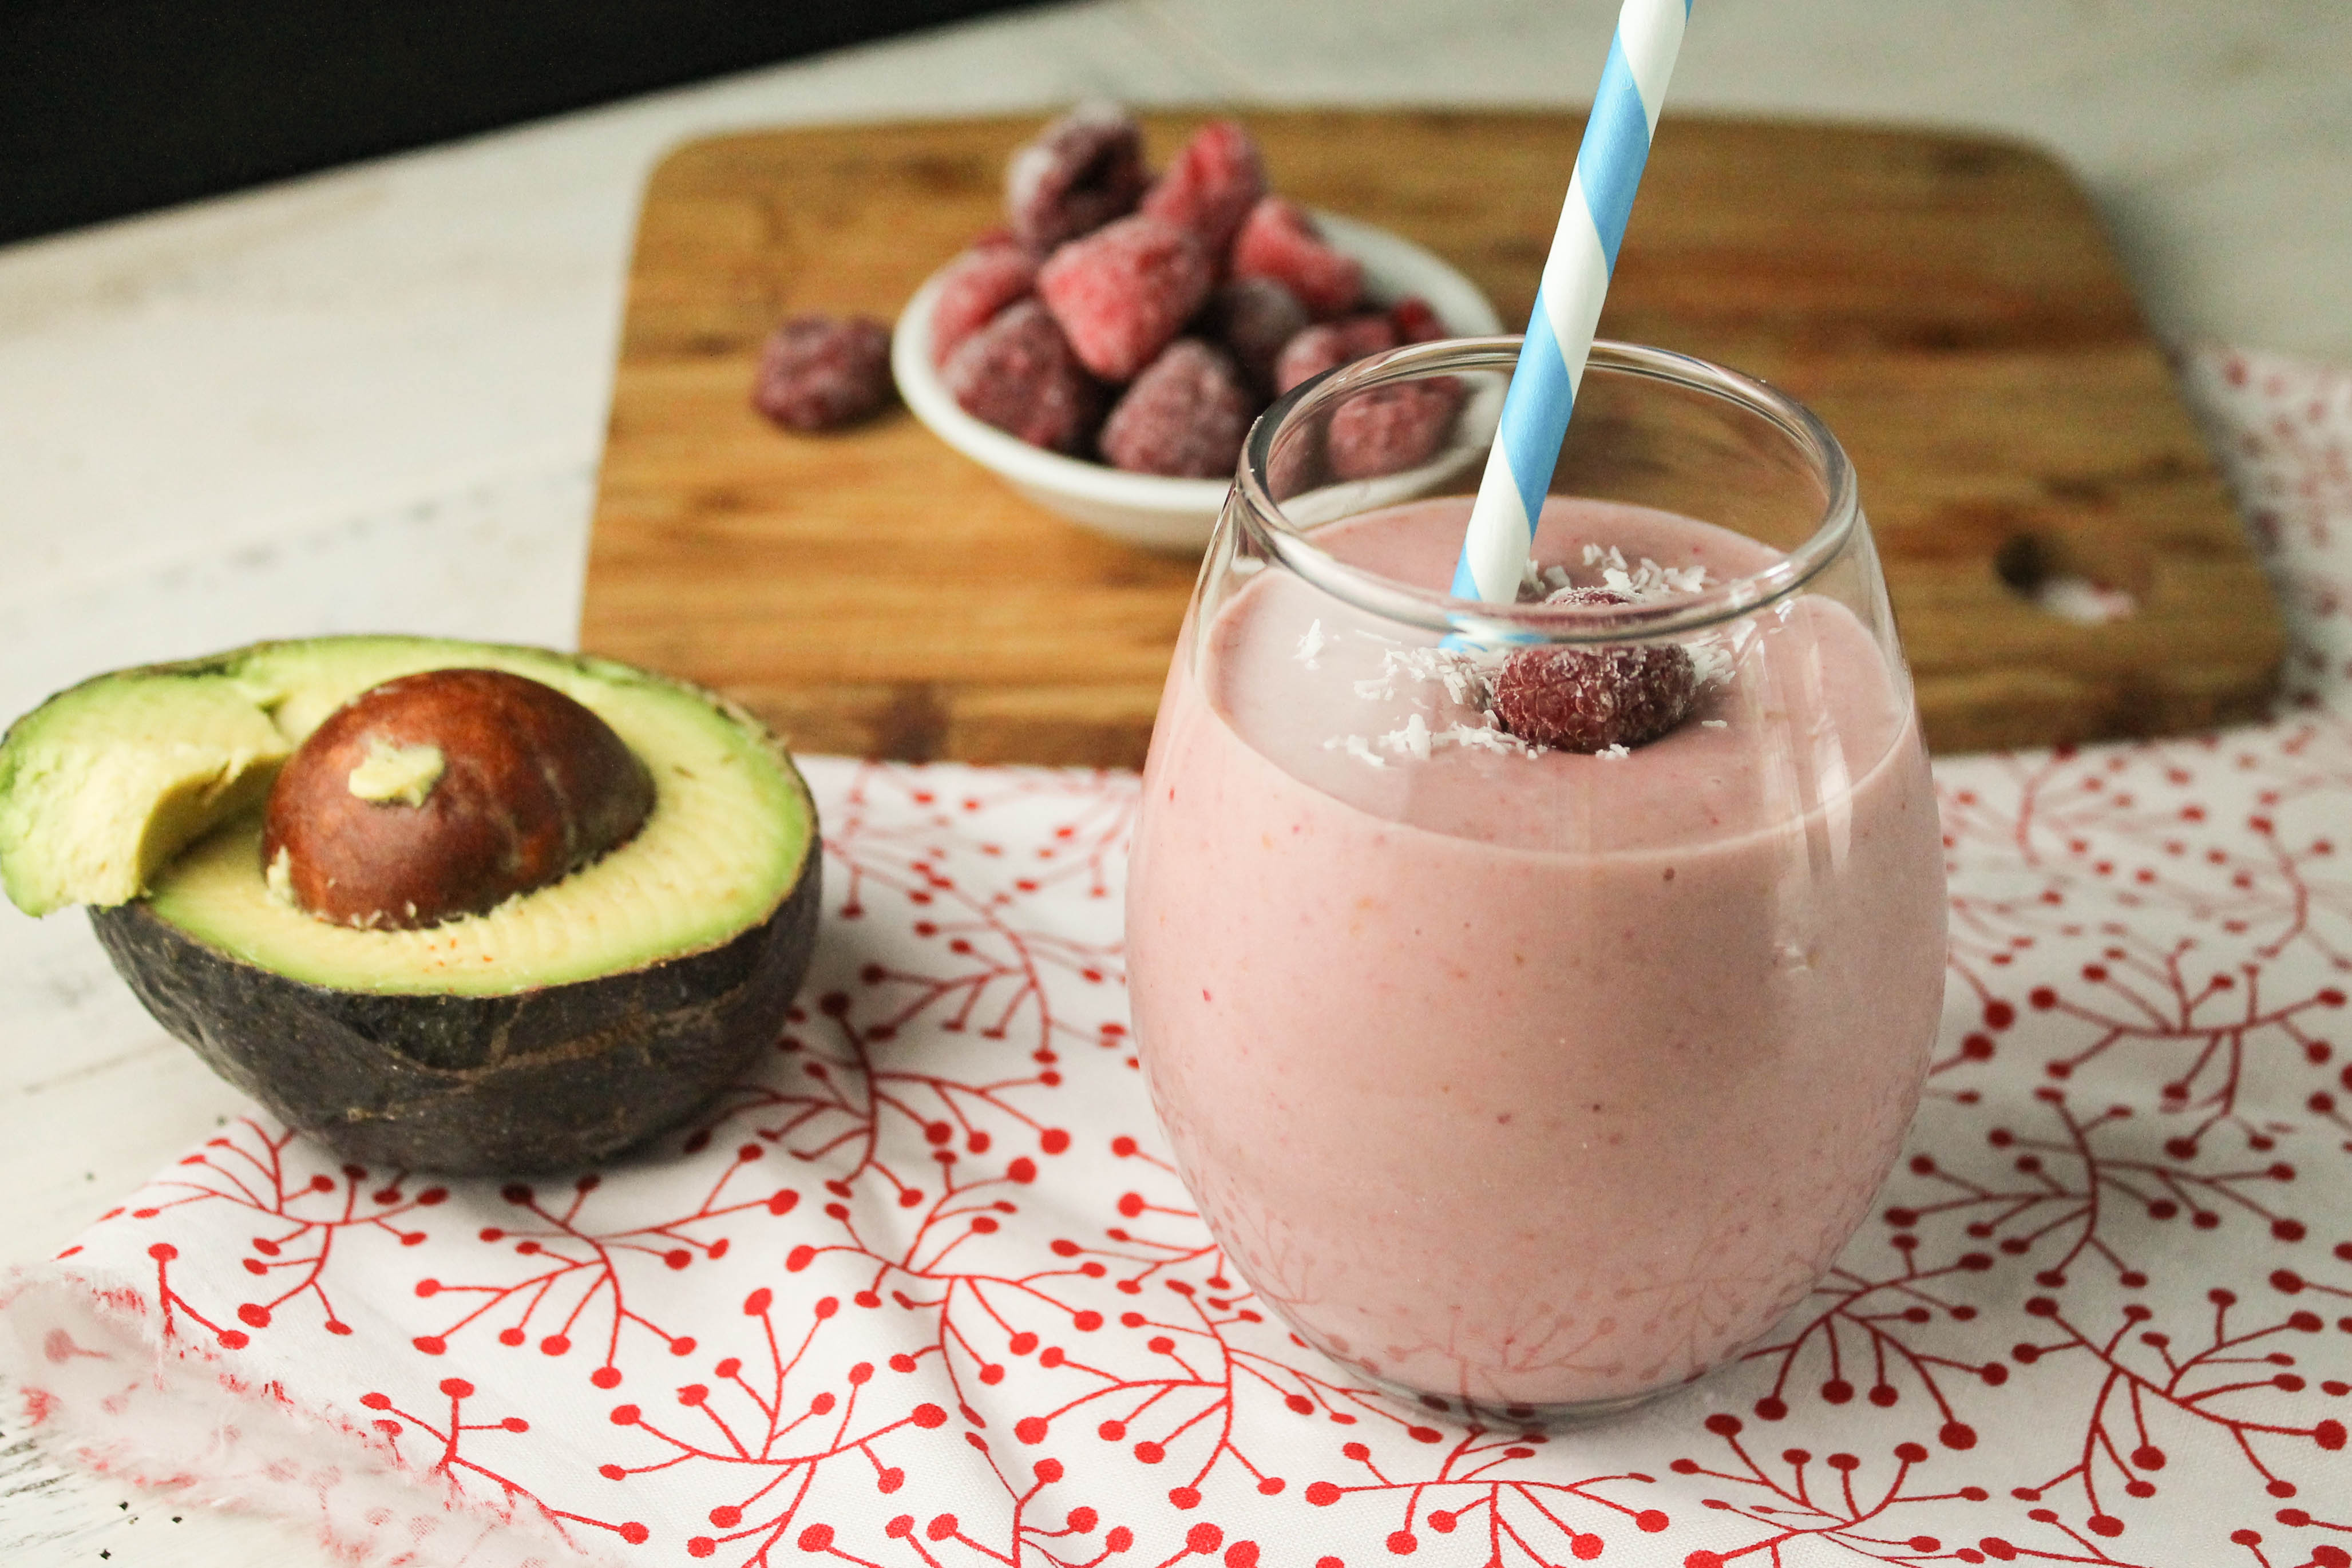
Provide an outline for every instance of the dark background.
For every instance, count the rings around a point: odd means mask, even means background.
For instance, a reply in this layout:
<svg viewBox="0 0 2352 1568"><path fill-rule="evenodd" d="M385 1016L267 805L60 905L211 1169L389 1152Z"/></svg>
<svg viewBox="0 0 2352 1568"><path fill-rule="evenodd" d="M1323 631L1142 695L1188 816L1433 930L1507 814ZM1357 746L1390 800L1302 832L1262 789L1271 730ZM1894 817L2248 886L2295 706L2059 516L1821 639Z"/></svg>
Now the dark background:
<svg viewBox="0 0 2352 1568"><path fill-rule="evenodd" d="M0 244L982 13L1015 9L1029 0L0 0Z"/></svg>

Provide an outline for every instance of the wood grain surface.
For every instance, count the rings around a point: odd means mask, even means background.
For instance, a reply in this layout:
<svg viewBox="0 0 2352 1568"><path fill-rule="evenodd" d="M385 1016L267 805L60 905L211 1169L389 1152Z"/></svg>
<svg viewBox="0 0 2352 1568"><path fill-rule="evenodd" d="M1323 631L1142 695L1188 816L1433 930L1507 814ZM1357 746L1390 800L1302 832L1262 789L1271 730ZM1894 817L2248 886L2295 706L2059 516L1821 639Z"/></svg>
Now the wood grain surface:
<svg viewBox="0 0 2352 1568"><path fill-rule="evenodd" d="M1601 334L1699 353L1777 383L1814 406L1850 449L1884 559L1931 744L1946 752L2192 729L2259 712L2284 648L2279 618L2210 463L2083 194L2052 160L2023 145L1930 133L1673 116L1661 127L1601 322ZM737 135L687 144L659 166L646 193L592 542L583 647L710 684L761 712L799 748L883 757L1138 765L1196 563L1110 542L1026 503L897 410L866 427L816 439L779 433L747 405L759 342L783 315L811 310L893 317L921 279L998 217L1003 163L1039 121L1012 119L829 127ZM1526 321L1582 122L1559 112L1245 112L1283 193L1393 228L1454 261L1517 326ZM2091 626L2051 616L2002 579L2054 569L2132 593L2137 614ZM1147 117L1156 162L1204 117Z"/></svg>

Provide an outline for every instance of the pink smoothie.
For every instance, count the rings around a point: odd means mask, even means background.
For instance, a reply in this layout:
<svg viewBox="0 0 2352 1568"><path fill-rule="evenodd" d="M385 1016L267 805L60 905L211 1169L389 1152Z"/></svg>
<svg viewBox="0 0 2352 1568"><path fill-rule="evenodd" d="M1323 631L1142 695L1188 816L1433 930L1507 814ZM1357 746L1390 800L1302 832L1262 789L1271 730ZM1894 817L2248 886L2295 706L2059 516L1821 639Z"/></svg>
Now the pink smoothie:
<svg viewBox="0 0 2352 1568"><path fill-rule="evenodd" d="M1941 841L1925 755L1899 686L1861 621L1833 600L1808 595L1751 618L1720 645L1727 668L1682 728L1619 759L1413 741L1480 721L1439 682L1391 673L1399 647L1435 640L1351 609L1280 569L1246 583L1178 651L1147 768L1128 910L1132 1006L1154 1097L1189 1184L1219 1240L1261 1296L1321 1349L1397 1385L1494 1404L1559 1407L1622 1399L1698 1374L1752 1341L1811 1287L1862 1218L1913 1112L1939 1012L1945 938ZM1575 564L1586 542L1732 578L1774 558L1737 535L1652 510L1563 501L1545 511L1543 558ZM1439 587L1449 578L1467 502L1439 500L1367 515L1315 535L1333 554L1395 579Z"/></svg>

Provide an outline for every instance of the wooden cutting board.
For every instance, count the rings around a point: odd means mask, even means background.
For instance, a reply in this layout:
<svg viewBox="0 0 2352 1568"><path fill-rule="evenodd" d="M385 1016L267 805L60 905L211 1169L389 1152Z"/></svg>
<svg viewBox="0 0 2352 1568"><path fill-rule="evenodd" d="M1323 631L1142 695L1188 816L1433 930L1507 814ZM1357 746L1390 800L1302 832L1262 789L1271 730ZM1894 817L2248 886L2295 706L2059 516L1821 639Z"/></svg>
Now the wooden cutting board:
<svg viewBox="0 0 2352 1568"><path fill-rule="evenodd" d="M1817 409L1851 450L1883 555L1931 744L1948 751L2183 730L2254 715L2265 701L2284 647L2280 622L2218 479L2084 195L2049 157L2015 143L1919 132L1674 116L1660 129L1601 331L1707 356L1780 384ZM1007 119L785 130L696 142L670 154L650 180L641 219L588 570L583 646L717 687L761 714L800 749L899 758L1138 765L1196 563L1115 544L1030 505L898 411L855 431L813 439L776 431L746 403L761 340L796 310L864 311L889 321L921 279L997 217L1003 160L1040 121ZM1514 328L1526 321L1582 121L1560 112L1245 112L1278 190L1395 229L1447 257L1484 288ZM2050 572L2078 574L2132 594L2137 613L2095 626L2058 618L2012 586ZM1148 117L1153 160L1163 161L1202 116Z"/></svg>

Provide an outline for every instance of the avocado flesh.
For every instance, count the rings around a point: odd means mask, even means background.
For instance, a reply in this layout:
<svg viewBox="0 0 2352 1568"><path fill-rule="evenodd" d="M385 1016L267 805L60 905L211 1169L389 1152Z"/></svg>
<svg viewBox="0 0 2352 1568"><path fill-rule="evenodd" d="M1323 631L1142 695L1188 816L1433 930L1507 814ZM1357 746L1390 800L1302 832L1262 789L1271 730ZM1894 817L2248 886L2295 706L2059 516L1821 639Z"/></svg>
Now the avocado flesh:
<svg viewBox="0 0 2352 1568"><path fill-rule="evenodd" d="M39 776L38 793L1 782L0 821L0 867L19 906L121 903L145 887L152 914L228 956L300 982L334 989L387 994L500 995L619 973L719 945L766 919L793 889L809 861L814 816L803 784L761 729L709 695L618 664L519 647L408 637L344 637L263 645L209 659L104 677L56 698L12 731L0 763ZM500 668L552 686L595 711L646 764L656 783L656 804L638 835L589 867L482 914L417 931L361 931L320 921L269 893L260 859L258 804L282 759L343 701L397 676L448 667ZM118 817L210 835L180 854L124 852L125 833L80 829L79 819L110 802ZM184 759L184 776L227 779L215 788L180 791L204 807L139 811L130 785L163 774L149 755ZM84 811L72 796L75 771L105 774L110 764L122 782ZM138 842L162 844L173 835L147 825ZM62 822L77 825L67 849L55 847ZM103 859L108 877L76 876L79 869Z"/></svg>
<svg viewBox="0 0 2352 1568"><path fill-rule="evenodd" d="M220 675L135 672L136 677L104 677L62 694L12 728L0 746L0 889L25 912L39 916L75 903L112 907L138 898L183 847L225 818L258 806L293 744L248 695Z"/></svg>
<svg viewBox="0 0 2352 1568"><path fill-rule="evenodd" d="M19 904L82 902L118 971L161 1025L279 1119L367 1165L467 1173L574 1169L641 1143L697 1112L772 1045L811 961L822 894L814 809L790 759L756 721L709 694L619 664L525 648L402 637L350 637L256 646L204 659L104 676L51 700L0 740L0 882ZM271 894L259 855L259 805L286 755L347 700L395 677L450 667L500 668L557 688L598 713L648 767L656 801L638 834L588 867L481 914L420 931L360 931L319 921Z"/></svg>

